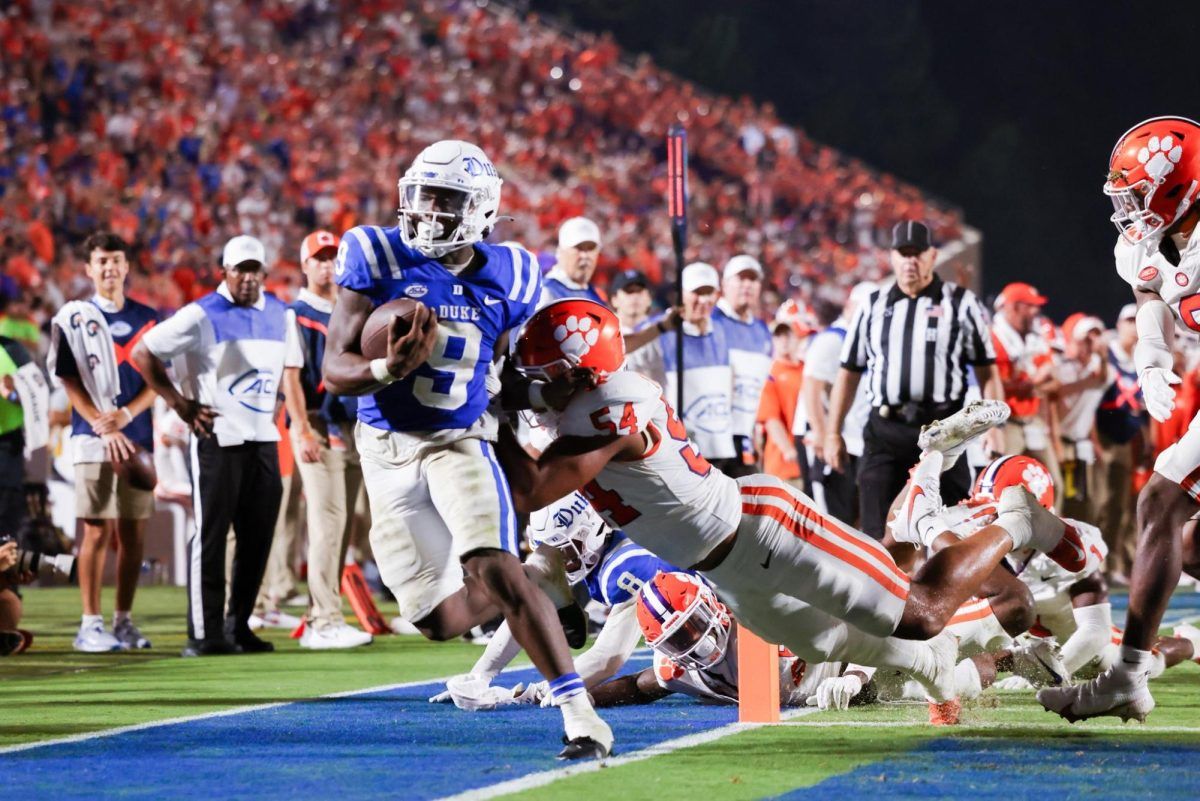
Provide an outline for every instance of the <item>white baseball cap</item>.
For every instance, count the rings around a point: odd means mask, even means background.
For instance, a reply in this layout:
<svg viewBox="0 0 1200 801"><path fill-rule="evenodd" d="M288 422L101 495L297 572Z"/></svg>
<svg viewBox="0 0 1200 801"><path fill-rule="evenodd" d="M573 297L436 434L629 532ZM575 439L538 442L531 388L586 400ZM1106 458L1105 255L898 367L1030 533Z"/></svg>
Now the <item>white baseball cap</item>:
<svg viewBox="0 0 1200 801"><path fill-rule="evenodd" d="M726 279L739 274L745 271L752 271L760 278L764 275L763 269L759 261L750 255L744 254L740 254L732 257L725 265L723 271L723 277Z"/></svg>
<svg viewBox="0 0 1200 801"><path fill-rule="evenodd" d="M702 262L694 262L684 268L682 274L682 288L685 293L694 292L702 288L708 287L714 289L719 288L720 278L716 270L712 265Z"/></svg>
<svg viewBox="0 0 1200 801"><path fill-rule="evenodd" d="M232 267L247 261L255 261L265 266L266 262L265 248L258 238L247 235L238 235L228 241L223 250L222 267Z"/></svg>
<svg viewBox="0 0 1200 801"><path fill-rule="evenodd" d="M586 242L594 242L598 248L601 244L600 229L596 223L586 217L574 217L563 222L559 229L558 236L558 246L564 248L572 248Z"/></svg>
<svg viewBox="0 0 1200 801"><path fill-rule="evenodd" d="M1136 319L1137 315L1137 307L1136 303L1130 303L1123 306L1120 311L1118 317L1118 321L1121 321L1129 319Z"/></svg>

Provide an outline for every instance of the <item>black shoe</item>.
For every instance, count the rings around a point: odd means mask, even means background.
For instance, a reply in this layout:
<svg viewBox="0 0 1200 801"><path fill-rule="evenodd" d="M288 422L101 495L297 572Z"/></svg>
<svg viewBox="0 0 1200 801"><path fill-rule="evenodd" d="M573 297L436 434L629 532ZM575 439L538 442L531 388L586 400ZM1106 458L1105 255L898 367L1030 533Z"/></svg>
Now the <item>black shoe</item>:
<svg viewBox="0 0 1200 801"><path fill-rule="evenodd" d="M267 641L262 639L250 631L247 631L234 637L234 641L242 653L265 653L272 652L276 649L273 644Z"/></svg>
<svg viewBox="0 0 1200 801"><path fill-rule="evenodd" d="M237 654L242 652L241 647L226 638L206 638L204 639L189 639L181 655L185 657L193 657Z"/></svg>
<svg viewBox="0 0 1200 801"><path fill-rule="evenodd" d="M582 736L569 740L564 737L565 746L555 758L560 761L590 759L603 759L610 755L610 751L601 744L590 737Z"/></svg>
<svg viewBox="0 0 1200 801"><path fill-rule="evenodd" d="M559 608L557 612L568 646L572 649L580 649L586 644L588 635L588 618L583 608L577 602L565 607Z"/></svg>

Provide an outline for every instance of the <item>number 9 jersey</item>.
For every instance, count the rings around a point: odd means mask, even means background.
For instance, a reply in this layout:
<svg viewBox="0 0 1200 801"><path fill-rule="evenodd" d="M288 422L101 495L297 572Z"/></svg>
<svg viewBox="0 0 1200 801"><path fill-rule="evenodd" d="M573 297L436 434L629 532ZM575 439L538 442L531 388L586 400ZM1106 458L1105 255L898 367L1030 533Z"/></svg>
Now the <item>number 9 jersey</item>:
<svg viewBox="0 0 1200 801"><path fill-rule="evenodd" d="M398 227L357 226L343 236L335 267L336 284L369 297L376 307L400 297L409 297L430 307L438 316L438 337L430 358L410 375L358 401L358 420L375 428L399 432L469 429L485 415L489 400L485 384L498 339L504 333L523 324L533 313L541 293L541 273L535 257L518 245L476 243L473 248L486 259L478 268L455 275L438 262L403 244Z"/></svg>
<svg viewBox="0 0 1200 801"><path fill-rule="evenodd" d="M648 443L644 454L636 461L610 461L594 480L580 490L611 526L628 534L635 542L667 562L684 567L695 565L738 528L741 517L741 498L737 482L717 470L700 454L655 382L636 373L620 369L593 390L577 392L563 412L538 414L538 421L559 436L597 437L612 434L642 433Z"/></svg>

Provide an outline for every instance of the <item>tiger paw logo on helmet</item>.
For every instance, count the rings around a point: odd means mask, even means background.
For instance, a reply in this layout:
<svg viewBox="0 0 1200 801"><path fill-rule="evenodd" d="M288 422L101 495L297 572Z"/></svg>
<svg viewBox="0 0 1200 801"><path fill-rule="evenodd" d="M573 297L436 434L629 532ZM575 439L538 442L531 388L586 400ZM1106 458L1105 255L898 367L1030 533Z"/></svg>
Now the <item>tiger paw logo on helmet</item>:
<svg viewBox="0 0 1200 801"><path fill-rule="evenodd" d="M559 344L564 354L581 358L586 355L599 338L600 330L593 326L593 320L586 316L580 317L572 315L554 329L553 336Z"/></svg>
<svg viewBox="0 0 1200 801"><path fill-rule="evenodd" d="M1033 495L1037 498L1041 498L1046 491L1051 487L1052 479L1048 472L1039 465L1030 463L1026 466L1022 474L1022 481Z"/></svg>
<svg viewBox="0 0 1200 801"><path fill-rule="evenodd" d="M1146 173L1153 180L1157 182L1172 172L1176 164L1180 162L1183 154L1183 149L1181 145L1174 142L1173 137L1169 135L1161 137L1152 136L1137 154L1138 161L1145 166Z"/></svg>

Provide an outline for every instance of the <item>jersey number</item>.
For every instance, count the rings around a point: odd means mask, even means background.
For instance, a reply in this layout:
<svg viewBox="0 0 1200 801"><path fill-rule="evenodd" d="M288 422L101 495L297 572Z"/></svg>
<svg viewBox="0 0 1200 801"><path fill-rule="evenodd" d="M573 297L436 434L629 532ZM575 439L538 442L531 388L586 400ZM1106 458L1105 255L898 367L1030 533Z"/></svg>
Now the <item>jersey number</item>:
<svg viewBox="0 0 1200 801"><path fill-rule="evenodd" d="M675 415L674 410L665 398L661 399L666 411L668 433L674 441L686 443L678 450L691 471L702 478L707 476L712 471L712 466L695 448L691 443L688 437L685 426Z"/></svg>
<svg viewBox="0 0 1200 801"><path fill-rule="evenodd" d="M437 340L426 365L432 369L434 376L417 376L413 384L413 396L424 406L447 411L457 410L467 402L469 383L474 376L479 357L482 333L478 327L470 323L458 322L439 322Z"/></svg>
<svg viewBox="0 0 1200 801"><path fill-rule="evenodd" d="M618 423L614 424L609 414L610 408L605 408L598 409L589 416L596 429L614 434L629 434L637 431L637 420L633 404L626 401Z"/></svg>
<svg viewBox="0 0 1200 801"><path fill-rule="evenodd" d="M612 525L618 528L622 528L641 516L640 512L626 504L620 494L614 490L604 489L593 479L581 488L582 492L596 510L607 517Z"/></svg>

